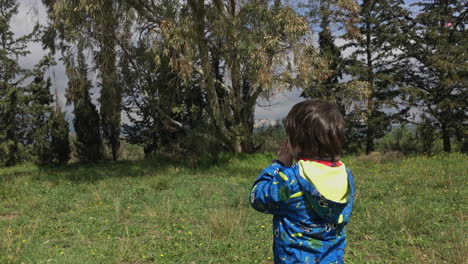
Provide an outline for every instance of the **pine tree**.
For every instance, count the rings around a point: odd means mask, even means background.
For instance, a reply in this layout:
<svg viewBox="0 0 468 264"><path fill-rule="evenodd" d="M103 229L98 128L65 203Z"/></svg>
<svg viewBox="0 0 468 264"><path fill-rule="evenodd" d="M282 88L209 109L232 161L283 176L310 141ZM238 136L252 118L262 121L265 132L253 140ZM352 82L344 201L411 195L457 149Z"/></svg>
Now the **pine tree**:
<svg viewBox="0 0 468 264"><path fill-rule="evenodd" d="M59 107L57 91L55 96L56 104L54 110L51 106L53 100L50 93L51 81L49 77L45 82L40 74L34 78L34 82L28 87L30 91L29 98L28 110L27 114L29 122L22 125L29 128L27 135L27 139L32 146L32 154L39 165L62 165L67 163L70 158L69 127L64 114Z"/></svg>
<svg viewBox="0 0 468 264"><path fill-rule="evenodd" d="M91 48L94 52L93 62L98 71L100 92L99 102L100 104L100 119L102 136L110 147L113 160L117 159L120 145L122 99L122 89L117 71L117 58L116 53L118 41L117 39L119 31L119 22L125 19L129 9L126 5L126 1L91 1L87 0L65 1L43 0L44 5L48 8L48 15L51 22L43 40L45 44L53 49L56 40L60 40L60 45L63 50L67 50L70 48L63 44L67 42L74 42L78 40L85 42L86 46Z"/></svg>
<svg viewBox="0 0 468 264"><path fill-rule="evenodd" d="M331 100L336 102L342 114L345 115L345 108L343 104L343 86L339 82L343 74L343 59L341 56L341 49L335 45L335 37L333 36L330 28L331 24L330 17L332 14L329 1L323 1L320 5L319 18L320 16L320 26L321 30L318 35L319 46L320 54L327 65L327 69L322 79L316 84L309 87L304 87L303 97L322 98L327 100Z"/></svg>
<svg viewBox="0 0 468 264"><path fill-rule="evenodd" d="M52 162L50 150L50 128L48 123L51 115L53 98L50 90L52 83L50 78L45 79L46 72L55 62L51 56L44 56L35 66L31 72L33 79L32 83L23 88L23 94L24 110L21 116L21 129L24 137L21 141L29 151L31 155L30 159L35 160L40 164L49 164Z"/></svg>
<svg viewBox="0 0 468 264"><path fill-rule="evenodd" d="M398 32L396 24L404 16L405 11L402 7L404 1L398 0L364 0L361 5L360 22L360 27L362 39L347 44L344 48L353 48L354 50L347 62L347 73L352 75L356 80L366 82L368 86L367 96L363 100L364 108L359 110L363 113L361 120L356 122L364 124L365 128L365 152L368 153L375 150L375 139L382 137L389 128L392 120L396 120L407 112L407 108L400 109L395 99L399 96L399 91L393 76L396 71L397 66L397 62L401 59L395 51L395 47L390 44L392 40ZM383 110L392 108L395 110L393 115Z"/></svg>
<svg viewBox="0 0 468 264"><path fill-rule="evenodd" d="M52 113L49 121L50 127L50 133L51 137L50 148L53 159L53 163L59 165L64 165L70 160L70 156L71 152L69 138L69 125L65 118L65 115L62 111L59 103L58 94L56 90L55 95L55 108Z"/></svg>
<svg viewBox="0 0 468 264"><path fill-rule="evenodd" d="M97 53L96 63L100 72L101 80L100 112L103 137L110 147L112 154L112 160L117 160L118 151L120 147L121 122L122 100L122 89L118 79L116 63L116 30L118 25L114 1L103 1L96 15L96 39L98 40L99 50Z"/></svg>
<svg viewBox="0 0 468 264"><path fill-rule="evenodd" d="M27 110L28 121L23 123L23 126L28 128L26 135L27 142L32 145L32 153L40 165L52 164L52 159L50 147L50 131L49 120L52 109L50 105L52 102L52 96L50 93L51 81L49 77L45 82L42 75L36 75L33 82L28 88L29 91L28 96L28 112Z"/></svg>
<svg viewBox="0 0 468 264"><path fill-rule="evenodd" d="M100 121L99 114L95 106L91 101L90 92L91 84L87 76L88 72L83 52L83 43L78 44L78 50L76 60L76 64L73 57L69 57L66 64L68 78L69 78L67 94L67 104L73 104L74 108L73 112L75 116L73 122L77 138L75 145L77 157L80 162L91 163L97 162L103 158L102 147L102 140L100 130Z"/></svg>
<svg viewBox="0 0 468 264"><path fill-rule="evenodd" d="M26 107L24 98L25 88L23 84L30 72L20 67L18 63L18 58L28 54L27 45L38 30L35 30L29 34L15 39L10 27L12 17L18 12L18 4L16 0L2 0L0 3L0 165L11 166L16 164L20 161L23 154L25 136L22 121L25 115L25 109Z"/></svg>
<svg viewBox="0 0 468 264"><path fill-rule="evenodd" d="M404 35L397 40L400 45L402 51L408 58L403 66L401 75L409 88L405 89L408 102L417 106L436 121L435 125L441 130L444 151L448 152L452 151L451 137L456 136L465 149L468 141L468 115L468 94L466 90L468 83L466 76L468 76L468 32L466 28L468 21L468 9L465 1L447 0L437 1L420 1L415 4L421 8L416 17L410 17L406 20L401 21L400 27L404 30Z"/></svg>
<svg viewBox="0 0 468 264"><path fill-rule="evenodd" d="M33 77L32 83L23 89L23 99L25 108L21 117L21 129L24 136L22 141L25 147L31 151L31 155L30 159L35 161L40 165L61 165L66 163L70 158L70 148L68 138L69 129L63 113L62 113L58 104L58 96L56 90L56 103L55 110L52 106L53 98L50 92L52 83L50 78L44 79L45 73L55 62L51 57L45 56L34 68L31 73Z"/></svg>

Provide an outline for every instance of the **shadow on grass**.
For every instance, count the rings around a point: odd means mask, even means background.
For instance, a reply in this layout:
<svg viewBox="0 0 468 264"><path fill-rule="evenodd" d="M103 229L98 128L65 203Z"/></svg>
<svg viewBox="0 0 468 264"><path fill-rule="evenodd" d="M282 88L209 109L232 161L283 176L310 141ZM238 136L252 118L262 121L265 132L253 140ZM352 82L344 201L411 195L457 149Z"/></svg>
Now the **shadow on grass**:
<svg viewBox="0 0 468 264"><path fill-rule="evenodd" d="M86 182L96 182L104 179L113 178L139 177L169 174L177 174L176 169L182 169L186 172L191 173L206 173L215 172L221 170L229 175L235 176L254 177L260 172L253 168L249 164L258 159L265 158L265 154L242 154L222 153L214 157L203 157L197 160L193 160L168 156L159 154L147 159L143 160L102 161L95 164L84 164L74 163L59 167L45 167L37 168L31 172L35 180L42 180L57 181L62 179L71 181L75 183ZM233 162L247 165L239 168L232 165Z"/></svg>
<svg viewBox="0 0 468 264"><path fill-rule="evenodd" d="M27 177L38 174L38 173L40 169L35 166L31 164L24 164L17 166L13 167L1 168L0 171L0 182L9 182L19 177Z"/></svg>
<svg viewBox="0 0 468 264"><path fill-rule="evenodd" d="M75 163L57 167L41 167L36 175L36 180L51 180L51 181L63 179L78 183L83 182L94 182L110 178L143 177L163 173L173 167L178 166L176 161L169 160L169 158L161 156L145 160L131 160L109 161L102 161L92 164L85 164Z"/></svg>

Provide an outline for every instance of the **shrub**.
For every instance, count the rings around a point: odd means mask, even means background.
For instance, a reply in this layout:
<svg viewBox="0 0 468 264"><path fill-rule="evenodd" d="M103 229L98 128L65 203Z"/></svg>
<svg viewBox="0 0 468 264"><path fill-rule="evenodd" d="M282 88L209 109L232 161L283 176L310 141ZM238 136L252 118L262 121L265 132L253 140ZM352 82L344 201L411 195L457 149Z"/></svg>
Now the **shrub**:
<svg viewBox="0 0 468 264"><path fill-rule="evenodd" d="M377 141L377 149L382 152L386 152L395 151L400 152L406 155L407 154L418 152L418 146L417 142L416 137L410 130L406 125L394 128L391 132L387 134L382 138Z"/></svg>
<svg viewBox="0 0 468 264"><path fill-rule="evenodd" d="M276 152L287 136L283 126L277 121L275 125L266 125L255 129L254 134L254 143L258 148L258 152Z"/></svg>
<svg viewBox="0 0 468 264"><path fill-rule="evenodd" d="M429 118L424 115L422 117L422 122L417 126L416 131L416 138L420 148L419 150L424 153L429 154L433 152L434 143L436 134L436 129L433 123Z"/></svg>

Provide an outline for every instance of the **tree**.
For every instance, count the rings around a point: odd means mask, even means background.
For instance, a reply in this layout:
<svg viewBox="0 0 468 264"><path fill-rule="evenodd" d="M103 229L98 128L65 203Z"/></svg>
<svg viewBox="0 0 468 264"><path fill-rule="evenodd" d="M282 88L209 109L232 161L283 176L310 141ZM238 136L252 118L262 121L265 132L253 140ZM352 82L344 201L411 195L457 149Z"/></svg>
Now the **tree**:
<svg viewBox="0 0 468 264"><path fill-rule="evenodd" d="M113 161L117 159L118 152L120 145L120 134L121 130L120 125L121 112L122 90L117 73L116 46L117 33L119 29L118 17L127 11L127 7L123 5L124 1L104 1L84 0L72 1L50 0L43 0L43 2L48 8L48 15L51 21L44 38L44 43L53 49L56 40L60 40L59 44L64 51L71 47L66 42L81 41L88 48L95 50L94 62L99 73L100 79L99 85L101 94L99 99L102 130L102 135L111 148Z"/></svg>
<svg viewBox="0 0 468 264"><path fill-rule="evenodd" d="M94 104L92 103L89 90L91 89L91 84L87 77L88 72L83 51L83 43L78 43L78 51L75 60L74 56L67 56L66 67L66 72L69 79L67 93L67 104L73 104L74 108L73 112L75 116L73 122L74 127L76 132L77 140L75 144L77 156L79 161L89 163L95 163L103 158L102 147L102 141L100 129L100 121L99 114Z"/></svg>
<svg viewBox="0 0 468 264"><path fill-rule="evenodd" d="M427 116L423 114L421 122L418 125L416 129L416 137L418 142L420 146L420 151L423 153L428 154L432 154L432 150L435 140L435 134L436 130L434 126L434 122L427 117Z"/></svg>
<svg viewBox="0 0 468 264"><path fill-rule="evenodd" d="M96 19L95 32L99 47L97 54L96 62L101 76L100 112L102 129L104 138L111 148L113 161L117 160L118 151L120 147L120 135L121 131L120 127L121 111L122 89L118 78L116 64L116 39L117 20L114 1L104 1L101 3L97 2L93 4L89 3L89 8L95 5L96 11L90 15Z"/></svg>
<svg viewBox="0 0 468 264"><path fill-rule="evenodd" d="M25 90L25 80L30 76L31 72L20 67L18 63L18 58L28 54L27 45L33 38L37 32L37 27L29 34L16 39L10 27L12 17L18 12L18 4L16 0L4 0L0 2L0 165L11 166L17 164L21 159L25 137L25 132L22 126L22 121L25 116L26 105L24 96Z"/></svg>
<svg viewBox="0 0 468 264"><path fill-rule="evenodd" d="M48 164L52 163L52 160L50 146L50 128L48 123L51 112L52 95L50 93L51 81L49 77L45 82L41 73L40 75L35 76L32 84L28 88L29 92L27 101L28 101L26 118L22 125L23 129L25 129L25 141L32 146L33 155L37 158L39 164Z"/></svg>
<svg viewBox="0 0 468 264"><path fill-rule="evenodd" d="M70 160L70 156L71 152L69 138L69 125L66 119L65 120L65 115L62 111L59 102L57 91L56 90L55 97L55 108L52 113L49 122L50 126L50 130L51 140L50 145L52 160L52 164L62 165L66 164Z"/></svg>
<svg viewBox="0 0 468 264"><path fill-rule="evenodd" d="M20 141L30 153L35 161L42 165L54 163L54 154L51 150L51 132L50 122L52 117L53 111L52 103L53 99L51 92L52 83L50 78L44 78L48 69L56 63L51 56L44 56L29 73L33 81L22 89L22 94L24 109L21 114L21 133L23 137Z"/></svg>
<svg viewBox="0 0 468 264"><path fill-rule="evenodd" d="M58 102L58 96L56 91L55 100L56 103L55 108L51 108L52 98L50 92L51 82L50 77L44 82L42 75L36 76L32 85L30 85L30 96L28 112L30 126L24 122L23 127L30 127L29 136L30 143L36 160L39 165L62 165L67 163L70 158L69 128L67 122Z"/></svg>
<svg viewBox="0 0 468 264"><path fill-rule="evenodd" d="M347 61L347 73L352 75L357 80L366 83L366 94L362 101L363 108L356 110L362 113L354 116L361 117L358 123L363 123L365 127L365 152L368 153L375 150L375 139L382 137L389 128L392 120L397 120L407 112L409 108L401 108L398 103L399 90L393 73L397 71L401 58L392 44L392 38L399 34L397 26L400 20L405 14L405 10L402 9L403 1L399 0L384 1L380 0L364 0L361 5L360 20L359 26L362 34L362 38L351 42L345 45L344 48L353 48L352 53ZM393 108L394 112L393 114L383 110Z"/></svg>
<svg viewBox="0 0 468 264"><path fill-rule="evenodd" d="M309 12L312 20L311 23L318 17L320 21L320 27L321 31L318 34L318 41L320 54L325 63L326 69L323 73L323 77L316 83L304 88L303 96L313 98L321 98L335 101L342 114L345 115L346 110L343 104L344 85L340 81L343 75L343 66L344 66L340 48L335 45L335 38L332 34L331 29L332 24L331 20L334 13L332 9L338 8L328 1L322 1L319 5L318 12L313 9Z"/></svg>
<svg viewBox="0 0 468 264"><path fill-rule="evenodd" d="M122 26L127 26L129 18L133 26L147 28L149 33L147 46L153 49L155 69L160 69L159 64L168 59L171 69L186 83L192 81L196 75L200 89L198 96L188 96L195 99L202 98L202 104L206 104L207 108L196 112L206 114L206 123L225 149L234 152L252 152L254 148L252 139L254 107L259 96L271 94L274 84L285 83L294 75L289 66L294 59L294 66L303 70L304 54L314 56L314 53L303 53L303 41L309 32L307 22L294 8L279 1L224 1L220 0L212 1L193 0L185 1L150 1L136 0L102 1L81 0L73 1L43 0L49 8L49 16L53 22L48 35L52 39L55 33L60 40L70 41L79 36L84 36L87 47L97 49L95 61L101 77L101 111L104 134L116 136L117 104L106 100L120 100L118 87L107 92L107 87L117 87L124 83L123 79L116 85L114 76L116 62L115 50L125 49L123 43L126 33ZM158 100L152 100L147 102L158 115L151 115L185 134L192 127L182 118L171 114L169 109L164 109ZM338 0L336 6L346 6L350 9L357 11L356 5L350 0ZM155 96L159 99L160 93L145 95L147 99ZM315 76L320 74L313 72L308 74ZM348 12L340 15L347 16ZM295 54L293 60L291 54Z"/></svg>
<svg viewBox="0 0 468 264"><path fill-rule="evenodd" d="M199 86L192 80L184 82L170 66L168 57L161 54L159 64L154 61L156 50L148 47L150 33L144 30L137 33L140 37L134 46L135 41L128 41L124 46L120 61L120 65L124 90L124 108L130 122L123 125L123 133L131 144L138 144L144 146L144 151L147 156L162 147L171 148L174 144L178 145L187 135L184 130L179 129L180 123L184 123L184 128L191 130L204 125L206 117L203 113L206 109L203 96ZM175 118L178 123L173 123Z"/></svg>
<svg viewBox="0 0 468 264"><path fill-rule="evenodd" d="M466 1L442 0L429 2L421 1L414 4L420 8L420 12L414 17L408 17L400 22L400 26L404 31L404 35L396 39L402 52L407 56L402 68L403 83L407 85L405 99L410 105L414 105L436 120L436 124L441 131L444 151L448 152L452 151L451 138L455 134L464 146L468 140L467 128L468 98L468 93L466 92L468 71L468 56L467 52L468 46L468 33L466 26L468 19L468 10Z"/></svg>
<svg viewBox="0 0 468 264"><path fill-rule="evenodd" d="M265 1L240 2L236 1L217 1L207 2L198 0L188 1L177 6L177 17L159 17L162 5L136 0L126 1L149 23L161 33L157 38L161 38L168 43L164 52L169 55L171 65L186 80L192 78L194 72L200 75L200 85L202 92L206 94L207 110L213 133L230 152L250 152L254 149L252 140L254 107L257 99L261 94L270 91L275 78L280 74L279 66L292 48L307 31L307 23L290 8L277 1L270 5ZM224 74L221 78L219 69L216 65L224 67Z"/></svg>

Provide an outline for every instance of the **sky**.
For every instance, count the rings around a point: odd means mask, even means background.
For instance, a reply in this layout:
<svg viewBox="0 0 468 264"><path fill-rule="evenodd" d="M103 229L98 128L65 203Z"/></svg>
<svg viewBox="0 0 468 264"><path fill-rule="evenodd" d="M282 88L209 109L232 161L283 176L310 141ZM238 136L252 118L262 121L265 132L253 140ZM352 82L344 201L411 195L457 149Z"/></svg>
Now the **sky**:
<svg viewBox="0 0 468 264"><path fill-rule="evenodd" d="M258 100L255 110L255 119L281 120L285 117L293 105L303 100L300 96L300 90L294 90L279 92L267 100L262 98ZM16 38L29 33L37 22L43 25L47 24L47 17L45 8L42 4L42 0L19 0L20 5L18 14L13 19L11 26ZM57 64L46 74L52 78L54 85L52 89L57 89L59 97L60 104L65 111L68 120L71 121L73 117L71 106L66 106L66 101L64 96L67 85L67 77L65 73L65 68L63 64L59 59L60 53L56 58ZM33 67L41 58L45 53L40 43L33 43L29 45L30 54L20 59L20 65L29 69ZM92 92L95 104L97 102L98 92L95 88ZM96 84L97 75L91 72L89 77ZM415 0L408 0L408 4L415 2ZM124 114L121 119L125 122L126 118ZM341 42L338 38L337 42Z"/></svg>
<svg viewBox="0 0 468 264"><path fill-rule="evenodd" d="M38 23L44 25L47 23L47 16L45 8L42 4L42 0L19 0L19 10L17 15L12 18L11 26L16 38L27 34L31 32L35 24ZM73 118L72 110L72 106L66 106L65 91L68 79L65 73L65 68L62 62L58 60L59 56L56 56L57 65L51 68L47 73L47 77L51 77L53 82L52 93L54 93L56 88L58 92L59 102L66 113L67 120L71 122ZM22 67L28 69L32 69L47 52L43 50L41 43L30 43L28 46L30 54L24 57L19 57L19 62Z"/></svg>

